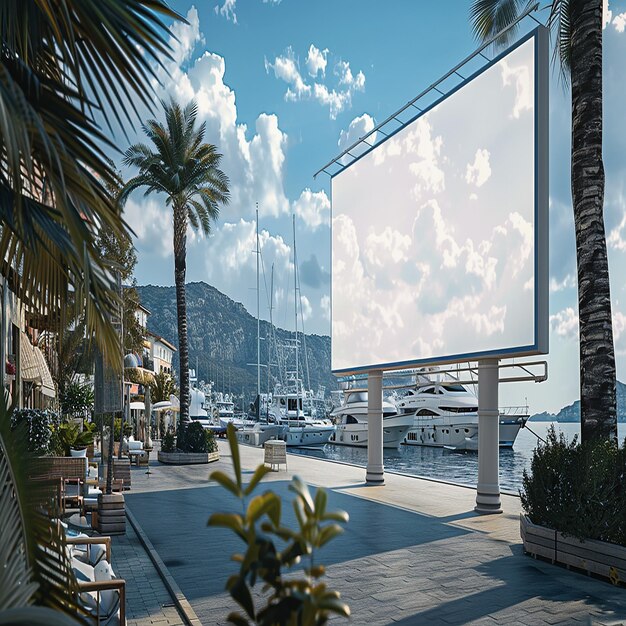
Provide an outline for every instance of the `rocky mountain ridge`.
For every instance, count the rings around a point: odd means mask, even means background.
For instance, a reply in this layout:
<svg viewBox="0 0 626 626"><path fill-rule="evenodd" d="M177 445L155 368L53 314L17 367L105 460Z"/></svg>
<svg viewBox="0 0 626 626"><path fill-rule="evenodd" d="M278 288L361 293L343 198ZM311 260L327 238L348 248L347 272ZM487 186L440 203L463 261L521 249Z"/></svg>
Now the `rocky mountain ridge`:
<svg viewBox="0 0 626 626"><path fill-rule="evenodd" d="M241 303L236 302L215 288L202 281L187 284L186 292L190 359L190 367L197 367L200 380L214 380L216 389L245 395L246 401L250 401L256 391L257 377L256 365L257 357L257 321ZM151 313L148 319L148 329L178 346L175 286L166 286L145 285L136 287L141 302ZM310 334L305 337L311 388L316 391L319 385L324 385L327 390L336 388L335 379L330 370L330 337ZM261 320L261 386L263 393L268 389L268 373L267 368L271 326L267 321ZM294 339L293 331L276 328L276 342L285 346ZM270 370L269 387L271 391L278 376L278 368L274 363ZM299 369L306 385L306 361L301 354ZM291 370L296 367L291 355ZM272 360L276 362L276 355L272 350ZM304 343L303 338L299 335L302 347ZM177 358L173 366L178 369Z"/></svg>

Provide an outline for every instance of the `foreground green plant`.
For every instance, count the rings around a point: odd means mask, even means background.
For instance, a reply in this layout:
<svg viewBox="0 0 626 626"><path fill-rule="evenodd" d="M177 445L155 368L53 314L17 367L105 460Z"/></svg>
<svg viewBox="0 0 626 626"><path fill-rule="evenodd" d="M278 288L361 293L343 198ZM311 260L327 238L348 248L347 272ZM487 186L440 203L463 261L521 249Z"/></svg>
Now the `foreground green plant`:
<svg viewBox="0 0 626 626"><path fill-rule="evenodd" d="M233 424L228 424L227 432L235 476L235 481L222 471L214 471L210 477L241 501L243 513L215 513L210 516L208 525L231 529L242 541L246 548L244 554L234 554L232 559L240 564L239 572L228 579L226 589L244 611L229 614L228 621L239 626L254 624L258 626L316 626L326 624L331 614L349 617L350 609L340 598L339 592L330 589L320 580L325 574L324 566L315 562L315 552L344 531L339 524L348 522L348 514L343 511L326 511L327 497L325 490L318 488L313 499L307 486L297 477L293 478L289 488L295 495L292 505L299 525L295 530L281 524L281 498L270 490L253 496L254 491L270 469L264 465L258 466L247 486L243 485L239 451ZM251 590L259 579L263 584L265 606L256 608ZM305 558L304 577L297 577L293 569ZM276 539L285 547L281 550L276 546ZM285 570L289 573L289 578L284 578Z"/></svg>
<svg viewBox="0 0 626 626"><path fill-rule="evenodd" d="M81 608L78 602L79 592L67 553L64 534L59 525L46 516L56 499L55 487L50 481L36 480L39 467L45 474L45 465L35 463L35 454L29 442L29 422L21 419L13 429L10 425L9 414L4 402L0 398L0 624L69 625L80 623Z"/></svg>
<svg viewBox="0 0 626 626"><path fill-rule="evenodd" d="M606 441L579 443L577 437L570 443L552 427L548 432L545 444L540 444L533 454L530 471L524 471L522 489L520 493L523 508L533 523L548 527L579 539L596 539L626 546L626 441L621 448L612 442Z"/></svg>

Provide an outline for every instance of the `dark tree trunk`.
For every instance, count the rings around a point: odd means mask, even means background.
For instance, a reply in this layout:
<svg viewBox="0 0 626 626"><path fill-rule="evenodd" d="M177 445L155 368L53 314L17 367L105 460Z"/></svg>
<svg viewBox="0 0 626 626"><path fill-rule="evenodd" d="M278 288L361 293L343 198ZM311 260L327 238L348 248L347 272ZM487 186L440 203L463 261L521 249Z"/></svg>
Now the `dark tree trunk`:
<svg viewBox="0 0 626 626"><path fill-rule="evenodd" d="M580 343L580 385L582 441L602 439L617 439L616 402L616 379L608 264L603 213L605 178L602 157L602 0L570 0L571 33L572 145L571 178L577 254Z"/></svg>
<svg viewBox="0 0 626 626"><path fill-rule="evenodd" d="M175 280L177 303L177 315L179 350L180 400L180 422L183 426L189 419L190 390L189 385L189 360L186 307L185 280L186 276L186 237L187 221L184 209L174 206L174 246Z"/></svg>

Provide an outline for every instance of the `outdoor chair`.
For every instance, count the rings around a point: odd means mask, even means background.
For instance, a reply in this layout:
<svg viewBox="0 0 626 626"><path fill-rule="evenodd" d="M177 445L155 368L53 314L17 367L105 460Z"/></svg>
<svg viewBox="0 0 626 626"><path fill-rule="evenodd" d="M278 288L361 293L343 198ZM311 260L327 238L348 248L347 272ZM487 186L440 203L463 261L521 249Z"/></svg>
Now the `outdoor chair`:
<svg viewBox="0 0 626 626"><path fill-rule="evenodd" d="M128 443L128 455L130 460L130 464L134 464L139 465L139 458L144 455L143 442L132 439Z"/></svg>
<svg viewBox="0 0 626 626"><path fill-rule="evenodd" d="M67 538L67 543L70 549L72 569L77 581L80 594L80 602L86 614L99 625L120 624L125 626L125 580L116 578L110 565L111 551L111 537L92 537L80 536ZM77 548L82 545L87 546L87 551L78 552Z"/></svg>

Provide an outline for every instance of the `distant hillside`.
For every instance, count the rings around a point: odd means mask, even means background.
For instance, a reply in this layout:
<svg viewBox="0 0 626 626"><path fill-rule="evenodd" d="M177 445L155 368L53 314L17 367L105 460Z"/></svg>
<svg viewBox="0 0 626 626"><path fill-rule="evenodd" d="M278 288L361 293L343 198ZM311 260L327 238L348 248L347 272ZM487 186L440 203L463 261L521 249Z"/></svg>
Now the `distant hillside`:
<svg viewBox="0 0 626 626"><path fill-rule="evenodd" d="M257 319L249 314L242 304L234 301L213 287L203 282L189 283L186 291L190 356L190 366L195 368L197 359L200 380L215 380L217 390L226 389L238 394L244 389L247 398L251 398L256 389L256 365L257 355ZM140 301L151 313L148 319L148 328L178 346L175 287L137 286ZM330 370L330 336L307 335L306 340L311 386L315 391L320 383L328 390L336 388L335 379ZM277 329L276 334L279 341L293 340L293 332ZM267 353L269 342L264 340L261 344L261 363L265 365L268 361ZM270 324L261 320L261 338L269 336ZM261 371L262 392L267 389L267 371L264 366ZM272 374L277 374L277 368L272 368ZM305 360L301 357L301 369ZM178 361L174 365L178 370Z"/></svg>
<svg viewBox="0 0 626 626"><path fill-rule="evenodd" d="M558 413L554 414L546 412L539 413L532 416L530 420L537 421L577 422L580 422L580 401L578 400L573 403L561 409ZM617 410L619 422L626 422L626 384L617 380Z"/></svg>

